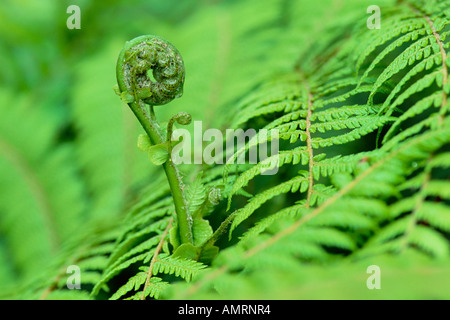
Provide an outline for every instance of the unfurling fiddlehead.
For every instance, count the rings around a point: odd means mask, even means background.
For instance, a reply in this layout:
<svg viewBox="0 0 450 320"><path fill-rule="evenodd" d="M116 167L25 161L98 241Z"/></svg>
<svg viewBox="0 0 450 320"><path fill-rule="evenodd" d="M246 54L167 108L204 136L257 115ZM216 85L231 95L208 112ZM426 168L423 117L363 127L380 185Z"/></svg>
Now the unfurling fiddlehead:
<svg viewBox="0 0 450 320"><path fill-rule="evenodd" d="M170 138L172 129L170 126L170 132L164 133L157 121L154 113L153 106L167 104L172 100L182 96L185 73L184 64L181 56L177 49L169 42L157 36L145 35L127 42L119 55L116 68L118 87L116 93L120 95L123 101L127 103L138 119L148 136L149 142L159 150L164 149L169 153L167 159L160 161L163 165L172 193L176 214L176 224L181 244L189 246L193 243L192 228L192 219L189 212L184 195L184 187L179 173L170 156ZM181 124L190 124L190 115L183 113L183 116L177 115L172 121L176 121ZM151 73L156 81L151 80Z"/></svg>
<svg viewBox="0 0 450 320"><path fill-rule="evenodd" d="M158 36L139 36L126 44L119 57L117 67L117 79L119 86L121 92L127 92L134 96L135 100L141 99L146 103L153 106L166 104L175 98L182 97L185 74L184 64L181 56L177 49L170 43ZM156 81L152 81L149 72L152 72L153 76Z"/></svg>

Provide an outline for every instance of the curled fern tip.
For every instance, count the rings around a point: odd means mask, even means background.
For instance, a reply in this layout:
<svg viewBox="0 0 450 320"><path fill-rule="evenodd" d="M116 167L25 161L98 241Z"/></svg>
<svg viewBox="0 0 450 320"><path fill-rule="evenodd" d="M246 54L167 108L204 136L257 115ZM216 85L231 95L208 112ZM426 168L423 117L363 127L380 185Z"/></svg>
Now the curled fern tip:
<svg viewBox="0 0 450 320"><path fill-rule="evenodd" d="M161 37L150 35L145 35L134 38L126 43L119 56L116 69L118 83L120 91L131 94L136 100L140 99L150 105L161 105L166 104L174 99L182 96L185 74L185 69L183 60L178 50L169 42ZM150 77L153 75L154 80Z"/></svg>

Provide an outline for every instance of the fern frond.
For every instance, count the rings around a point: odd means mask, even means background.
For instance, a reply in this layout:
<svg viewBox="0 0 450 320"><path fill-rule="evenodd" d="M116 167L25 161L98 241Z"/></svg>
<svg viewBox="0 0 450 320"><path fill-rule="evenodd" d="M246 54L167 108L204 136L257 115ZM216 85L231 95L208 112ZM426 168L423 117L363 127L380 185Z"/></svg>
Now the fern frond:
<svg viewBox="0 0 450 320"><path fill-rule="evenodd" d="M64 243L69 240L84 221L87 204L82 181L80 181L76 165L70 160L76 155L73 146L66 144L56 145L54 141L58 136L61 124L57 116L49 117L47 112L40 107L41 103L36 103L34 97L28 94L15 94L4 89L0 90L0 108L3 115L0 120L0 174L2 178L0 182L0 212L0 228L9 252L9 260L16 270L16 275L24 279L31 276L58 255ZM23 126L17 126L20 122ZM12 273L10 277L15 277Z"/></svg>
<svg viewBox="0 0 450 320"><path fill-rule="evenodd" d="M111 296L110 300L116 300L124 296L129 292L133 290L138 291L141 286L145 283L147 277L147 273L145 272L140 272L135 275L129 278L129 279L126 284L121 287ZM155 280L152 281L155 282Z"/></svg>
<svg viewBox="0 0 450 320"><path fill-rule="evenodd" d="M385 27L386 29L382 36L374 35L364 40L368 42L362 42L361 47L365 49L359 56L356 63L356 75L366 59L376 48L397 37L401 34L415 31L420 29L424 27L424 22L415 18L415 14L411 12L408 13L394 17L390 17L388 21L385 21Z"/></svg>

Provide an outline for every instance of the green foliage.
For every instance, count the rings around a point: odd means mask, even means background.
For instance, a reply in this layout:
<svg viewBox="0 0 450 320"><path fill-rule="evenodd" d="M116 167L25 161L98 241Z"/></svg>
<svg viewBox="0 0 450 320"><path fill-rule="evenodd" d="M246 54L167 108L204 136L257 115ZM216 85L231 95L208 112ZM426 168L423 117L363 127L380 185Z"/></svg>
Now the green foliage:
<svg viewBox="0 0 450 320"><path fill-rule="evenodd" d="M0 70L0 80L8 84L0 92L0 256L0 297L19 299L212 299L304 299L343 298L358 299L449 298L447 273L450 260L450 123L449 112L450 26L450 1L381 0L381 29L366 28L368 1L300 1L254 0L222 2L137 1L128 2L116 0L107 5L80 3L89 30L71 31L65 29L65 15L58 18L43 13L65 11L64 5L43 0L41 7L24 8L11 2L0 6L0 60L5 67ZM268 129L243 145L224 165L182 165L183 189L192 223L193 244L182 244L179 238L173 197L160 165L167 161L167 144L152 145L125 103L114 92L116 58L125 41L141 34L158 34L171 41L183 56L186 72L183 97L166 106L154 107L158 117L167 120L178 112L189 112L194 120L203 120L203 128ZM280 151L255 164L235 165L236 159L263 143L275 143L276 135L269 130L278 130ZM382 290L368 290L366 286L369 265L379 265L382 273ZM81 269L81 290L68 290L70 264ZM279 171L273 175L262 175L275 162ZM9 25L13 25L17 37L12 37ZM47 38L43 49L35 44ZM29 17L12 22L15 15ZM124 17L117 17L117 10L124 10ZM191 132L190 119L183 122ZM43 28L30 28L38 22Z"/></svg>

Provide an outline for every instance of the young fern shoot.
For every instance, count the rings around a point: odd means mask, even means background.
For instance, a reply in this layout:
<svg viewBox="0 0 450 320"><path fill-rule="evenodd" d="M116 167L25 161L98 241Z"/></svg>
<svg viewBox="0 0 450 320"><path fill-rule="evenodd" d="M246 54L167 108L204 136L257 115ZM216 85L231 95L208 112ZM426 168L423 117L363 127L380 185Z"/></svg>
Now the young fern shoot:
<svg viewBox="0 0 450 320"><path fill-rule="evenodd" d="M185 70L183 60L178 50L169 42L159 37L151 35L144 35L127 42L119 55L116 68L118 87L115 92L127 103L144 129L154 152L163 153L163 159L159 162L163 167L170 186L175 208L178 234L181 244L192 245L193 241L192 228L192 223L184 193L184 186L179 171L170 156L171 126L167 133L163 131L156 118L153 107L157 105L163 105L182 95L185 75ZM169 123L173 124L174 120L180 124L187 125L192 121L188 113L181 113L173 117ZM150 71L156 81L151 80Z"/></svg>

